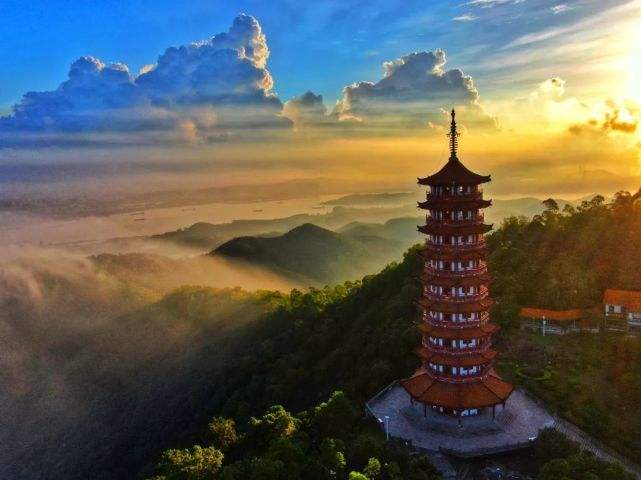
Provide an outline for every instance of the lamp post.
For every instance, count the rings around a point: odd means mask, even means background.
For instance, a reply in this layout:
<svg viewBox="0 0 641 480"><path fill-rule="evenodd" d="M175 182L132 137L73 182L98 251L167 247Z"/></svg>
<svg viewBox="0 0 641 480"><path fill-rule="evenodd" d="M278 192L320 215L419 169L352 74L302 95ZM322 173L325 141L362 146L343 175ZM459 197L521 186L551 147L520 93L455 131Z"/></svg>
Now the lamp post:
<svg viewBox="0 0 641 480"><path fill-rule="evenodd" d="M383 424L386 437L386 440L389 440L389 423L390 417L387 415L386 415L382 418L384 419L378 418L379 423Z"/></svg>

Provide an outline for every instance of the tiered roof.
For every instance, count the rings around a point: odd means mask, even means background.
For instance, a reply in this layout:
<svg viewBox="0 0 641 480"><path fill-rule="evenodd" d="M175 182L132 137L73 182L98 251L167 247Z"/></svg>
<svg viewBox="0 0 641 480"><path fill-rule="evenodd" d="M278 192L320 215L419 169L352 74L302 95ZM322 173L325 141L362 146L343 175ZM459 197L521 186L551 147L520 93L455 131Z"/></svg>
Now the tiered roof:
<svg viewBox="0 0 641 480"><path fill-rule="evenodd" d="M460 366L469 367L477 365L484 365L491 362L495 357L497 352L491 348L479 353L460 355L455 357L437 352L433 352L424 347L417 348L416 352L423 360L446 366Z"/></svg>
<svg viewBox="0 0 641 480"><path fill-rule="evenodd" d="M418 328L421 333L432 337L450 340L456 340L458 339L465 340L485 337L494 333L500 329L496 324L487 324L479 326L474 326L462 328L437 327L427 323L421 323Z"/></svg>
<svg viewBox="0 0 641 480"><path fill-rule="evenodd" d="M426 369L421 368L411 377L400 382L414 400L430 405L434 405L458 410L488 407L504 403L513 391L514 386L500 379L493 370L486 376L476 382L462 383L454 383L438 381L432 377Z"/></svg>
<svg viewBox="0 0 641 480"><path fill-rule="evenodd" d="M480 175L473 172L464 166L456 156L449 158L448 162L435 174L422 178L418 178L418 183L422 185L436 186L459 185L477 185L491 181L491 176Z"/></svg>

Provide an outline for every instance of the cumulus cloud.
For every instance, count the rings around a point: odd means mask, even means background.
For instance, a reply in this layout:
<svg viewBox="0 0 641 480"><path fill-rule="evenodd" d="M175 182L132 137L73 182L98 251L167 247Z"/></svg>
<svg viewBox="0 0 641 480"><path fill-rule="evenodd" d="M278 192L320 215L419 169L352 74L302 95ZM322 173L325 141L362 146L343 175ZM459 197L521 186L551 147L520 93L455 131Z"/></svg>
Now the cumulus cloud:
<svg viewBox="0 0 641 480"><path fill-rule="evenodd" d="M258 22L252 16L240 15L234 21L228 32L215 35L210 39L179 47L170 47L158 59L156 63L144 66L138 76L133 76L126 65L120 63L106 64L91 56L81 57L72 64L66 81L53 91L27 93L9 116L0 118L0 142L5 144L19 141L15 134L37 134L36 139L47 142L68 141L69 137L50 134L93 134L105 132L128 135L152 132L173 133L163 138L193 140L212 140L237 128L277 127L289 126L290 122L281 116L282 103L271 91L273 80L266 66L269 53L265 37Z"/></svg>
<svg viewBox="0 0 641 480"><path fill-rule="evenodd" d="M312 91L308 91L299 97L295 97L285 103L283 110L283 115L293 121L296 126L313 126L326 125L332 122L331 117L327 115L327 110L324 104L322 95L315 95Z"/></svg>
<svg viewBox="0 0 641 480"><path fill-rule="evenodd" d="M358 82L344 88L342 97L338 102L334 112L340 120L354 120L372 124L389 123L401 127L426 127L429 123L440 124L447 120L443 113L455 107L462 112L461 119L466 126L485 127L496 127L495 120L485 113L479 102L479 93L474 85L472 77L463 73L460 69L445 69L446 55L442 49L429 52L416 52L383 64L384 76L379 82Z"/></svg>

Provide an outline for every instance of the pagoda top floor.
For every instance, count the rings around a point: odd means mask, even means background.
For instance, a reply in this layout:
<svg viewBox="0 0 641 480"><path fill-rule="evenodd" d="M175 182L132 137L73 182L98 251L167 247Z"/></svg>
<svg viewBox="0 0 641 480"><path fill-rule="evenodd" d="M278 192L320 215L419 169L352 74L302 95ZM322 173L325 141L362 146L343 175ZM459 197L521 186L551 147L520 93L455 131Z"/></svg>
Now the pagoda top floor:
<svg viewBox="0 0 641 480"><path fill-rule="evenodd" d="M455 112L453 109L451 113L452 118L449 136L450 156L448 161L437 173L417 180L420 185L437 186L462 186L477 185L491 181L491 176L478 174L468 169L457 157L458 139L458 133L456 129Z"/></svg>

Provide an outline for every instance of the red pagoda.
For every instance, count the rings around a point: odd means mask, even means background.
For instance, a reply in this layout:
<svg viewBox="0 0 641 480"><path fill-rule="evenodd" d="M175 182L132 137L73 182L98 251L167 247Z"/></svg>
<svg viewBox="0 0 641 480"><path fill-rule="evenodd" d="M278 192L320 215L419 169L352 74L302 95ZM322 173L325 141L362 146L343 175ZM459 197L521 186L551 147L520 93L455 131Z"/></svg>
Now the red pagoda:
<svg viewBox="0 0 641 480"><path fill-rule="evenodd" d="M424 262L422 295L418 303L422 314L419 329L422 335L422 346L416 350L421 359L421 368L411 377L400 382L413 400L423 404L426 415L428 407L441 413L458 417L477 415L491 407L494 416L496 405L504 405L515 387L499 378L493 368L496 351L492 349L492 336L499 328L490 322L489 310L492 304L488 290L489 279L486 260L487 254L484 236L493 226L485 224L481 209L490 206L491 201L483 199L483 193L479 185L491 181L490 176L479 175L466 168L457 157L458 137L453 109L449 135L450 159L436 174L418 180L418 184L430 186L425 200L417 206L427 211L425 225L418 227L419 231L427 235L425 246L421 252Z"/></svg>

